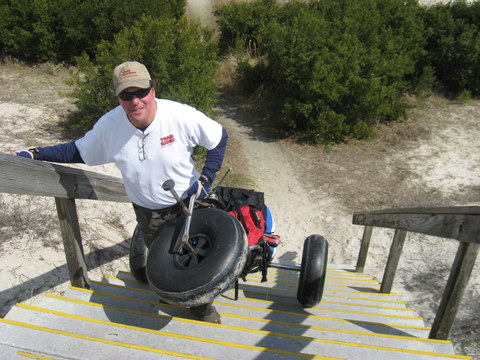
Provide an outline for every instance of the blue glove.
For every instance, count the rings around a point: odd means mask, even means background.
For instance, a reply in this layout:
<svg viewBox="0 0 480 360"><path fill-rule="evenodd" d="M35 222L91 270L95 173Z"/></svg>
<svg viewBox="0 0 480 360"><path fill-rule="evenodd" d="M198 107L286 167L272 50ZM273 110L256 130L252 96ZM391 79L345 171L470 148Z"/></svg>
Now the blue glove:
<svg viewBox="0 0 480 360"><path fill-rule="evenodd" d="M15 152L17 156L23 157L31 159L34 159L34 157L33 153L27 150L22 150L24 151Z"/></svg>
<svg viewBox="0 0 480 360"><path fill-rule="evenodd" d="M37 148L30 148L28 149L12 152L11 155L14 155L31 159L37 159L39 153L39 149Z"/></svg>
<svg viewBox="0 0 480 360"><path fill-rule="evenodd" d="M203 199L208 196L209 192L210 194L211 185L208 181L204 183L202 180L202 176L200 179L202 184L202 189L199 195L198 199ZM189 197L193 195L197 192L199 182L195 181L192 185L187 191L187 196Z"/></svg>

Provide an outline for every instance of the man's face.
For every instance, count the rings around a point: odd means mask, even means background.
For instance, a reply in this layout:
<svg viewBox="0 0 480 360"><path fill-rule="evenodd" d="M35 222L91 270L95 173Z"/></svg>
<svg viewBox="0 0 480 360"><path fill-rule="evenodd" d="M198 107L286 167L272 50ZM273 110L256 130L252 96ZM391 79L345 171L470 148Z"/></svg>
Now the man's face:
<svg viewBox="0 0 480 360"><path fill-rule="evenodd" d="M144 127L150 125L155 116L156 112L155 90L153 86L148 89L143 89L134 87L125 89L118 97L119 102L126 113L131 123L137 127Z"/></svg>

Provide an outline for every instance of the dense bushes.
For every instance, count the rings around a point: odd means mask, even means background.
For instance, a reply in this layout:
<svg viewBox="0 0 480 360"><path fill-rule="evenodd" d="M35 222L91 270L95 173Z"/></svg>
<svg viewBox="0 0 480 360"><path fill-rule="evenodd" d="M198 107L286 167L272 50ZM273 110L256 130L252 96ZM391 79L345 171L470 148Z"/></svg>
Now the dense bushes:
<svg viewBox="0 0 480 360"><path fill-rule="evenodd" d="M84 50L93 60L97 44L102 40L112 40L114 35L126 26L130 26L143 16L152 16L158 18L177 18L183 14L186 0L131 0L127 1L119 0L104 1L92 0L4 0L0 8L0 54L9 55L21 60L31 62L49 61L58 62L72 62L74 56L79 56Z"/></svg>
<svg viewBox="0 0 480 360"><path fill-rule="evenodd" d="M139 61L146 65L153 79L157 80L159 84L156 89L157 97L162 97L186 103L209 114L216 97L216 85L214 81L214 76L217 65L217 43L212 41L212 31L201 27L184 19L180 20L143 18L132 26L123 30L110 42L104 41L99 45L95 63L90 61L86 55L78 59L78 71L74 77L77 88L74 95L77 99L77 106L81 111L74 116L74 126L85 130L90 128L103 113L118 104L113 92L112 73L115 66L125 61L132 60Z"/></svg>
<svg viewBox="0 0 480 360"><path fill-rule="evenodd" d="M338 142L348 136L362 138L371 135L371 126L378 122L396 119L404 113L403 94L410 89L412 83L406 80L417 76L416 63L422 57L425 38L419 8L416 1L390 0L336 1L332 0L306 3L292 2L280 7L272 15L256 13L257 17L271 19L263 26L257 27L257 32L244 34L244 39L256 38L261 54L267 54L263 61L252 66L244 63L238 68L242 70L241 76L255 82L250 88L261 86L271 101L270 118L275 121L275 128L285 134L302 133L312 142ZM218 15L231 14L221 8ZM238 42L240 35L236 35L233 39ZM224 27L227 22L219 21Z"/></svg>
<svg viewBox="0 0 480 360"><path fill-rule="evenodd" d="M237 71L239 84L250 93L260 94L277 132L286 135L301 135L313 142L339 142L351 137L362 138L372 135L375 124L400 118L405 112L405 94L432 87L435 79L437 88L449 95L476 96L480 95L480 2L459 1L427 7L419 6L417 0L312 0L308 2L291 1L282 6L275 0L258 0L251 2L232 2L218 8L216 12L220 34L218 42L221 54L232 52L240 55ZM0 55L7 55L29 62L45 61L75 63L75 57L82 54L78 61L78 71L75 81L79 86L76 92L80 112L74 125L86 129L103 113L117 103L111 92L111 71L116 64L128 59L143 61L162 84L158 89L159 96L186 102L208 113L214 101L215 46L209 31L187 22L182 16L186 0L108 0L5 0L0 7Z"/></svg>
<svg viewBox="0 0 480 360"><path fill-rule="evenodd" d="M219 41L219 46L221 53L225 53L233 49L245 47L251 49L257 46L259 35L270 21L276 18L278 7L275 0L261 0L250 3L240 2L232 2L225 6L218 7L215 13L220 34Z"/></svg>
<svg viewBox="0 0 480 360"><path fill-rule="evenodd" d="M250 93L260 93L270 108L270 118L275 124L275 130L287 135L302 134L314 142L337 142L349 137L361 138L370 136L375 123L397 119L405 113L406 106L404 100L407 93L432 88L436 79L436 89L453 96L469 94L477 97L480 93L480 2L469 3L461 1L427 7L420 6L416 0L338 0L302 2L290 2L281 7L271 0L259 0L249 3L223 5L217 11L219 28L222 32L221 47L238 53L239 47L255 59L247 58L240 62L237 73L240 85ZM256 53L246 48L254 40Z"/></svg>
<svg viewBox="0 0 480 360"><path fill-rule="evenodd" d="M456 95L466 91L475 96L480 95L480 2L468 3L462 1L446 4L439 4L425 10L424 20L429 34L426 49L429 55L429 60L435 70L435 74L437 79L446 92Z"/></svg>
<svg viewBox="0 0 480 360"><path fill-rule="evenodd" d="M76 86L73 94L79 111L72 116L72 127L87 131L101 115L118 104L112 89L112 72L114 67L123 61L136 60L145 63L154 79L158 80L157 96L188 103L207 113L211 111L216 95L214 76L217 65L217 43L212 40L212 32L188 21L183 17L186 0L131 0L127 2L120 0L103 1L93 0L7 0L0 8L0 53L28 62L50 61L55 62L66 62L77 66L77 71L73 74L72 81Z"/></svg>

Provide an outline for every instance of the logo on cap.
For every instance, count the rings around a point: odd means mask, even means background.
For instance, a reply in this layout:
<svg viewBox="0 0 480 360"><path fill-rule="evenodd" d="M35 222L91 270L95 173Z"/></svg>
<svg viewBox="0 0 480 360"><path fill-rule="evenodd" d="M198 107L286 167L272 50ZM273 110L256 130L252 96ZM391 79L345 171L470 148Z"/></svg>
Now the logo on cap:
<svg viewBox="0 0 480 360"><path fill-rule="evenodd" d="M129 77L134 77L138 76L137 72L130 70L132 69L127 69L122 71L121 71L120 75L120 79L123 79Z"/></svg>

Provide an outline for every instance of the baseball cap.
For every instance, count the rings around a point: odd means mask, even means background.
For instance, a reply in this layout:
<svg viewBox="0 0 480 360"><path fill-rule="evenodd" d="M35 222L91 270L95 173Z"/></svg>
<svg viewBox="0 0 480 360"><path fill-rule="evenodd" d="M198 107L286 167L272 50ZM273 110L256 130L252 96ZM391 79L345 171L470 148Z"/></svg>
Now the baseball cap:
<svg viewBox="0 0 480 360"><path fill-rule="evenodd" d="M127 88L132 87L145 88L149 88L151 79L150 75L148 71L144 65L135 61L130 62L125 62L119 65L114 69L113 74L113 78L115 93L118 96L121 92Z"/></svg>

